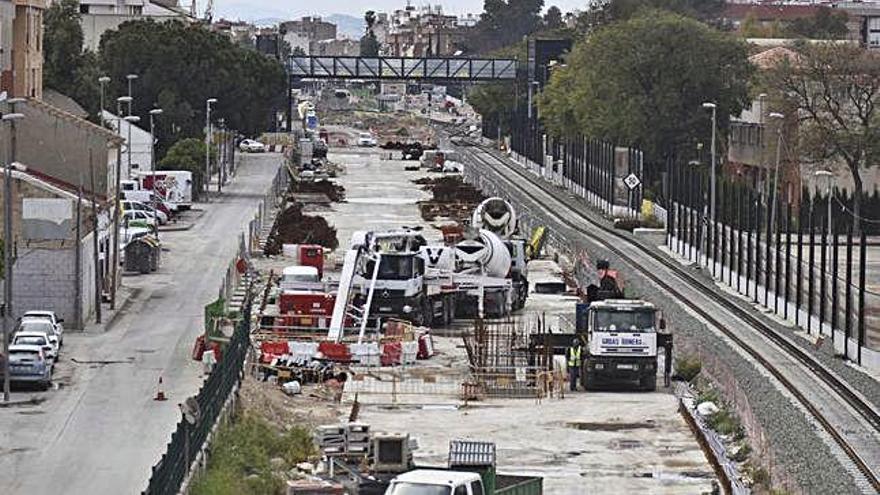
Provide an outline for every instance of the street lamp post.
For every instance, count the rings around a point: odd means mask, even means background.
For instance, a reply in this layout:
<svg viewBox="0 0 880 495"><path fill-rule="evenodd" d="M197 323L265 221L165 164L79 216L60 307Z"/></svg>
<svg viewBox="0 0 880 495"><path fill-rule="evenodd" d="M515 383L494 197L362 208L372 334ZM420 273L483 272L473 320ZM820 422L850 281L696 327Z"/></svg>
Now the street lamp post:
<svg viewBox="0 0 880 495"><path fill-rule="evenodd" d="M151 145L151 159L150 168L151 172L155 172L155 146L156 142L155 131L155 118L163 113L163 110L160 108L156 108L149 111L150 121Z"/></svg>
<svg viewBox="0 0 880 495"><path fill-rule="evenodd" d="M100 108L99 121L103 126L104 120L103 114L105 106L104 107L105 99L105 86L112 80L107 76L100 76L98 80L100 87Z"/></svg>
<svg viewBox="0 0 880 495"><path fill-rule="evenodd" d="M5 169L4 182L4 274L3 348L3 390L4 402L8 402L10 398L9 349L9 333L12 327L12 298L13 294L12 283L14 245L12 231L12 210L13 206L12 195L12 167L15 160L15 121L25 118L23 114L14 112L14 104L24 100L16 98L9 101L13 111L2 116L2 123L10 123L10 138L9 155Z"/></svg>
<svg viewBox="0 0 880 495"><path fill-rule="evenodd" d="M711 142L710 151L711 155L710 170L710 195L709 216L711 221L714 222L715 218L716 179L716 118L717 106L715 103L707 102L702 104L702 107L706 109L711 109L712 114L711 121Z"/></svg>
<svg viewBox="0 0 880 495"><path fill-rule="evenodd" d="M113 198L114 208L113 231L114 229L113 242L113 246L112 287L110 308L115 310L116 302L116 296L118 288L119 241L120 206L118 201L120 192L121 180L122 143L117 146L117 151L115 171L115 186ZM122 106L123 102L130 104L132 99L129 95L117 98L117 133L121 138Z"/></svg>
<svg viewBox="0 0 880 495"><path fill-rule="evenodd" d="M207 193L208 187L210 180L210 157L211 135L211 105L217 102L217 98L208 98L206 101L206 152L205 156L206 176L204 180L204 189Z"/></svg>
<svg viewBox="0 0 880 495"><path fill-rule="evenodd" d="M777 133L776 158L774 174L773 187L771 198L771 232L776 233L778 228L777 215L777 205L778 185L779 171L781 159L782 141L783 136L782 132L784 115L777 112L771 112L768 116L777 121ZM768 239L768 244L772 241Z"/></svg>
<svg viewBox="0 0 880 495"><path fill-rule="evenodd" d="M132 84L134 80L138 79L138 75L133 73L126 76L128 84L128 95L126 95L130 98L128 101L128 115L131 115L132 111L133 94L132 93Z"/></svg>

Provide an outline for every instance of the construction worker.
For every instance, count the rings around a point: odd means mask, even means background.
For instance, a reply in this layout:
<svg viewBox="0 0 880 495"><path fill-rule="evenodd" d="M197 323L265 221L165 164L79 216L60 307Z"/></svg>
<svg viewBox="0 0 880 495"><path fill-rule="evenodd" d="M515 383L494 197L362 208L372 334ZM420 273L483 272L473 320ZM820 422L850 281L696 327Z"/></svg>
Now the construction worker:
<svg viewBox="0 0 880 495"><path fill-rule="evenodd" d="M579 375L582 362L581 358L582 350L581 344L578 338L573 338L571 345L567 352L567 367L569 375L570 387L570 391L574 392L577 388L577 380Z"/></svg>

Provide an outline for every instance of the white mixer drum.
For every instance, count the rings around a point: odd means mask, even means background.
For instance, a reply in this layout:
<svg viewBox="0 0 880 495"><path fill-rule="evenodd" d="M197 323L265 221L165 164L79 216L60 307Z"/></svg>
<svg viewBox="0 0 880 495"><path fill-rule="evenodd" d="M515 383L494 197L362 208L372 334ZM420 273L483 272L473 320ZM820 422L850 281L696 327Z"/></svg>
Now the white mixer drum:
<svg viewBox="0 0 880 495"><path fill-rule="evenodd" d="M517 219L515 209L508 201L498 197L493 197L485 200L476 207L472 216L472 226L476 228L489 230L504 238L509 238L516 231Z"/></svg>
<svg viewBox="0 0 880 495"><path fill-rule="evenodd" d="M462 241L456 245L456 254L461 263L475 267L482 267L482 272L493 277L506 277L511 267L511 256L506 246L499 236L489 230L481 229L478 237Z"/></svg>

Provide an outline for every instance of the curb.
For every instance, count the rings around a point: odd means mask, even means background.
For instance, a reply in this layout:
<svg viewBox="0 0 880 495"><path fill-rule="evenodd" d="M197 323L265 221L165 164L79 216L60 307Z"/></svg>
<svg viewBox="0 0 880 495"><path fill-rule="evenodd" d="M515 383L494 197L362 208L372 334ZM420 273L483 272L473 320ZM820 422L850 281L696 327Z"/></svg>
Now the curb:
<svg viewBox="0 0 880 495"><path fill-rule="evenodd" d="M22 399L5 402L0 401L0 409L5 408L19 407L26 406L33 406L38 405L47 400L46 397L37 396L33 396L27 399Z"/></svg>

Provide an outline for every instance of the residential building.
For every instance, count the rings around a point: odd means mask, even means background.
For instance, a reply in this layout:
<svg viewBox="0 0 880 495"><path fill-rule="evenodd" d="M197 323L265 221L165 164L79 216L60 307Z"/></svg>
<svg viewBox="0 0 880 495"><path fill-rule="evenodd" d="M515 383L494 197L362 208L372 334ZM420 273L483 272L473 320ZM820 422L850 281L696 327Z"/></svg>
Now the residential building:
<svg viewBox="0 0 880 495"><path fill-rule="evenodd" d="M251 47L255 46L255 39L258 29L255 25L242 21L233 21L221 19L212 23L209 27L214 31L226 35L234 42L242 46L247 46Z"/></svg>
<svg viewBox="0 0 880 495"><path fill-rule="evenodd" d="M347 39L334 39L332 40L323 40L311 43L311 48L310 55L317 56L360 56L360 45L359 41Z"/></svg>
<svg viewBox="0 0 880 495"><path fill-rule="evenodd" d="M474 17L459 19L456 15L445 14L440 5L417 8L409 4L403 9L397 10L390 14L378 14L374 32L380 44L380 50L384 55L393 56L421 57L432 56L452 56L457 50L457 46L464 38L470 25L475 24Z"/></svg>
<svg viewBox="0 0 880 495"><path fill-rule="evenodd" d="M43 76L43 14L46 7L46 0L0 0L0 92L6 92L8 96L38 98L42 98L43 88L42 82Z"/></svg>
<svg viewBox="0 0 880 495"><path fill-rule="evenodd" d="M255 41L256 50L261 53L276 58L281 58L281 48L280 43L281 39L279 33L274 28L263 28L256 34Z"/></svg>
<svg viewBox="0 0 880 495"><path fill-rule="evenodd" d="M5 126L0 136L3 142L15 142L14 161L18 164L13 174L13 242L16 258L13 274L14 304L15 317L28 309L52 309L58 312L75 327L79 324L75 319L78 310L84 320L94 311L95 303L94 283L96 270L100 270L104 287L110 287L110 255L114 240L110 223L115 205L116 154L122 140L110 131L36 99L32 98L17 104L0 103L0 111L22 113L24 118L16 121L14 135L10 126ZM76 242L75 218L77 193L82 188L84 200L95 198L103 212L98 217L97 229L91 215L91 203L83 205L88 209L81 214L80 243ZM98 235L98 264L94 263L95 256L92 235ZM82 270L76 271L78 257Z"/></svg>
<svg viewBox="0 0 880 495"><path fill-rule="evenodd" d="M95 288L97 273L104 274L109 272L110 249L112 236L111 209L106 201L91 202L90 191L84 189L81 202L78 187L18 164L12 170L12 243L15 247L15 260L12 271L13 287L13 317L17 318L26 311L38 309L55 311L69 329L81 329L94 313L99 303ZM5 192L5 172L0 168L0 199ZM95 256L93 236L98 235L99 254ZM79 208L80 229L76 227L78 202ZM0 214L4 214L5 201L0 201ZM97 205L97 216L93 209L93 205Z"/></svg>
<svg viewBox="0 0 880 495"><path fill-rule="evenodd" d="M120 169L122 180L131 180L135 173L139 171L151 171L153 148L151 144L153 135L147 130L124 120L120 120L117 115L105 110L103 114L104 121L113 132L127 143L122 147L121 156L122 161Z"/></svg>
<svg viewBox="0 0 880 495"><path fill-rule="evenodd" d="M288 21L280 23L279 28L280 32L284 34L291 33L296 33L306 37L312 42L335 39L337 36L337 25L323 20L319 17L303 17L299 20Z"/></svg>
<svg viewBox="0 0 880 495"><path fill-rule="evenodd" d="M291 52L301 51L304 55L310 55L311 51L311 42L308 36L301 33L293 32L283 33L282 40L286 42L290 48Z"/></svg>
<svg viewBox="0 0 880 495"><path fill-rule="evenodd" d="M97 52L103 32L117 29L121 23L132 20L150 19L159 22L163 22L175 20L186 22L192 22L196 21L185 10L179 7L176 0L80 0L81 23L84 37L83 48Z"/></svg>

